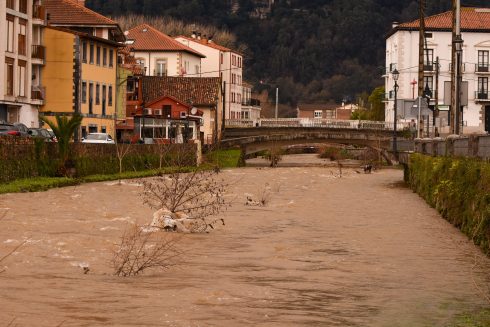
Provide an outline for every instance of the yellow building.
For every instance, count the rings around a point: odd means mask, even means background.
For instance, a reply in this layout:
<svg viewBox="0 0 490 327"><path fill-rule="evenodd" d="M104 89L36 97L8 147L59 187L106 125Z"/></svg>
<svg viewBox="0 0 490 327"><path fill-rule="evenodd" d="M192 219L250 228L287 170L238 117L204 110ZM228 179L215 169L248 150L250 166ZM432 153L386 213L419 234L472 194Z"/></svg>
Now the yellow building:
<svg viewBox="0 0 490 327"><path fill-rule="evenodd" d="M115 137L117 73L117 51L125 39L121 29L117 23L90 10L79 3L71 0L44 0L44 4L50 18L44 34L46 53L45 67L42 72L42 83L45 87L44 104L41 108L40 113L48 117L63 114L71 115L77 112L84 116L78 136L83 138L87 133L104 132Z"/></svg>

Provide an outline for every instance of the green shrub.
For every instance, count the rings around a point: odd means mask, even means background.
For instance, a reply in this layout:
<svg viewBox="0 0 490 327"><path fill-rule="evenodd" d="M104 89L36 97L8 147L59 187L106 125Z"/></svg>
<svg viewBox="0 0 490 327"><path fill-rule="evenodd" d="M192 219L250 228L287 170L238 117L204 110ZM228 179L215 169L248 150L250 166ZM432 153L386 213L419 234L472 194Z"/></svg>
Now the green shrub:
<svg viewBox="0 0 490 327"><path fill-rule="evenodd" d="M410 157L408 181L412 189L425 199L430 205L438 210L444 218L460 229L489 255L490 251L490 164L476 159L440 157L436 158L413 153Z"/></svg>

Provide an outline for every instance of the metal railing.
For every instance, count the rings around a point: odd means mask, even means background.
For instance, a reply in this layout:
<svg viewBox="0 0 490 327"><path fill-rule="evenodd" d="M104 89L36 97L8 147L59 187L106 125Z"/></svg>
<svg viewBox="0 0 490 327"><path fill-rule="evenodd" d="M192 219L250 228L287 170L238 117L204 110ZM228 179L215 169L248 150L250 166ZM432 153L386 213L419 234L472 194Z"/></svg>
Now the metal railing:
<svg viewBox="0 0 490 327"><path fill-rule="evenodd" d="M480 91L476 91L475 94L475 99L478 100L486 100L490 101L489 92L487 91L482 90Z"/></svg>
<svg viewBox="0 0 490 327"><path fill-rule="evenodd" d="M353 129L376 130L393 130L394 122L355 120L318 119L312 118L280 118L276 119L272 118L262 118L255 121L248 119L229 119L225 120L225 127L230 128L248 128L255 127L278 128L284 127L303 128L318 128L341 129ZM409 128L409 122L397 122L397 130L403 130Z"/></svg>
<svg viewBox="0 0 490 327"><path fill-rule="evenodd" d="M475 64L475 72L486 73L488 73L490 71L489 68L489 64L487 63L477 63L479 64Z"/></svg>
<svg viewBox="0 0 490 327"><path fill-rule="evenodd" d="M45 88L37 86L33 86L31 92L31 99L34 100L44 100Z"/></svg>
<svg viewBox="0 0 490 327"><path fill-rule="evenodd" d="M45 58L45 47L40 45L32 45L31 48L31 56L32 58L44 60Z"/></svg>
<svg viewBox="0 0 490 327"><path fill-rule="evenodd" d="M45 7L41 5L33 5L33 9L32 18L35 19L45 20Z"/></svg>

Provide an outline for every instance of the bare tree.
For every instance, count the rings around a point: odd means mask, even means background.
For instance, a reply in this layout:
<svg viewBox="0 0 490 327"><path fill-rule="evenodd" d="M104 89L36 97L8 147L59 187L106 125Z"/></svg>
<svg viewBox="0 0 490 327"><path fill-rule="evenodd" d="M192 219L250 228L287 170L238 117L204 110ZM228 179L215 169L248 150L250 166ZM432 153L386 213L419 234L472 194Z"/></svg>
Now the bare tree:
<svg viewBox="0 0 490 327"><path fill-rule="evenodd" d="M177 264L177 260L181 253L176 246L177 238L174 234L151 233L147 232L141 227L136 225L132 225L125 230L120 242L113 253L112 264L115 275L125 277L135 276L142 273L147 269L156 268L165 269Z"/></svg>
<svg viewBox="0 0 490 327"><path fill-rule="evenodd" d="M190 173L184 173L178 172L142 181L143 187L143 191L142 196L145 204L154 209L166 209L174 213L178 212L182 212L188 215L193 219L203 219L209 216L218 214L229 205L224 196L226 185L223 179L219 178L217 173L213 171L196 170Z"/></svg>
<svg viewBox="0 0 490 327"><path fill-rule="evenodd" d="M116 154L118 159L119 167L119 174L122 174L123 170L123 161L126 156L131 152L133 148L131 144L127 143L122 143L116 142Z"/></svg>

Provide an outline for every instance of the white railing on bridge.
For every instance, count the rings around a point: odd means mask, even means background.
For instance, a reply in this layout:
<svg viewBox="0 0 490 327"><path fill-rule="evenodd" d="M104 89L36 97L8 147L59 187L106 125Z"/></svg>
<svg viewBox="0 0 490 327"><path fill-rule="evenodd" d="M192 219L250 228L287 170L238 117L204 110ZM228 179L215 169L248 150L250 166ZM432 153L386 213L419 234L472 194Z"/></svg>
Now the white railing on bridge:
<svg viewBox="0 0 490 327"><path fill-rule="evenodd" d="M380 130L393 130L394 125L392 122L357 120L346 120L324 119L298 118L262 118L257 120L227 119L225 122L225 127L232 128L240 128L263 127L273 128L284 127L303 127L322 128L345 129L357 129ZM398 122L397 127L398 130L408 129L410 123Z"/></svg>

